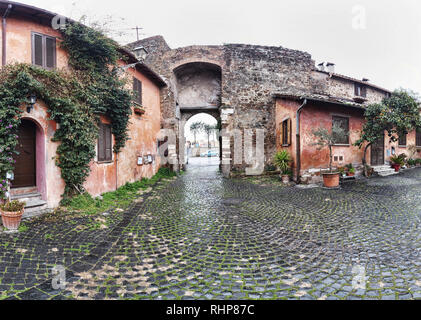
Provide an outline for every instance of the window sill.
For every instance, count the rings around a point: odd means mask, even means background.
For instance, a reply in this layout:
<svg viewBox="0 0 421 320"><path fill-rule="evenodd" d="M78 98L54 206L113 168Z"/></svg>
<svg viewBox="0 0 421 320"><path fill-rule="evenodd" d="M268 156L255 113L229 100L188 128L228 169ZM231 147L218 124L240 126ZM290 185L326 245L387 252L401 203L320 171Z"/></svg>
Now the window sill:
<svg viewBox="0 0 421 320"><path fill-rule="evenodd" d="M288 144L283 144L282 147L290 147L292 145Z"/></svg>
<svg viewBox="0 0 421 320"><path fill-rule="evenodd" d="M112 160L108 160L110 161L96 161L97 164L112 164L115 162Z"/></svg>

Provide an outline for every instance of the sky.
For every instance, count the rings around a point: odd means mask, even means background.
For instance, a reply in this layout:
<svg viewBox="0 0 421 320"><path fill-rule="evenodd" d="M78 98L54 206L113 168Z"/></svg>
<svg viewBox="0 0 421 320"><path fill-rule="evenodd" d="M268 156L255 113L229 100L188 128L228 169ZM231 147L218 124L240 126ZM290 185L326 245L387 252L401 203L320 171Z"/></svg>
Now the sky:
<svg viewBox="0 0 421 320"><path fill-rule="evenodd" d="M114 31L113 37L123 44L137 40L136 31L131 29L137 26L142 28L140 37L143 38L159 34L165 37L169 45L173 48L191 45L218 45L226 43L244 43L285 47L309 52L317 63L325 61L336 63L336 72L360 79L367 78L373 83L390 90L402 87L421 92L421 16L421 1L417 0L392 1L388 0L293 0L261 0L257 1L243 0L138 0L134 1L124 0L117 1L99 0L82 1L78 0L23 0L22 2L75 18L85 14L93 21L112 21L111 26Z"/></svg>

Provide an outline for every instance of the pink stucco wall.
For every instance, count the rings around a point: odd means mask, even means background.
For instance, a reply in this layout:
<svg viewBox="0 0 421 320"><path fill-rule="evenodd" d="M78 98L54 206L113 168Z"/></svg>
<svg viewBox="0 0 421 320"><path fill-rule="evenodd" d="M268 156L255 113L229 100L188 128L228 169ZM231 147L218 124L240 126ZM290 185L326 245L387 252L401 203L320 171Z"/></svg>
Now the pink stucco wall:
<svg viewBox="0 0 421 320"><path fill-rule="evenodd" d="M129 135L130 139L118 157L113 153L113 161L109 163L99 163L96 158L91 164L91 173L85 184L86 190L94 196L100 195L106 192L112 191L128 182L133 182L144 177L150 178L159 170L160 161L157 155L157 143L156 139L161 126L160 89L156 84L143 74L130 68L128 74L128 88L131 88L132 77L139 79L143 85L143 106L146 114L140 116L133 114L130 120ZM57 128L57 124L53 121L48 120L49 116L47 112L48 108L42 101L38 101L31 113L26 113L26 106L22 106L23 117L33 121L37 124L36 148L37 188L47 202L49 207L53 208L59 205L65 186L61 176L60 169L56 166L57 148L60 144L51 141ZM57 37L57 68L67 68L68 54L60 48L60 34L48 26L40 24L28 18L22 19L9 17L7 28L7 63L32 63L31 33L36 32ZM156 156L155 163L141 166L137 166L137 158L148 154ZM102 117L102 121L110 122L106 117Z"/></svg>

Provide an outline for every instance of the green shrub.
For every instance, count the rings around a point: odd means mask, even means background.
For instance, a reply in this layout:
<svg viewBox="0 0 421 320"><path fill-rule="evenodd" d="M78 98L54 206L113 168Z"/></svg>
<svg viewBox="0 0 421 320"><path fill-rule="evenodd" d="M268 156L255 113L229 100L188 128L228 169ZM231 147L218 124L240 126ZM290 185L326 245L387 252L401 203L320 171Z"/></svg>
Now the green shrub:
<svg viewBox="0 0 421 320"><path fill-rule="evenodd" d="M291 167L290 163L292 162L292 159L290 155L287 150L284 150L277 152L274 157L274 163L280 170L282 175L289 175L289 174Z"/></svg>
<svg viewBox="0 0 421 320"><path fill-rule="evenodd" d="M23 210L26 204L22 202L16 201L10 201L12 202L7 202L3 204L0 204L0 209L6 212L18 212Z"/></svg>

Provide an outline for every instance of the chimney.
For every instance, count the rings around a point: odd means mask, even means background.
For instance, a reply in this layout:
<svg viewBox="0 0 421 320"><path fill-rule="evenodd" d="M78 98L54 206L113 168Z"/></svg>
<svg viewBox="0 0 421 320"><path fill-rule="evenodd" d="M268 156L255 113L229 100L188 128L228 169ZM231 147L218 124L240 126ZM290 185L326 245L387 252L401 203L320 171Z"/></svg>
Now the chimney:
<svg viewBox="0 0 421 320"><path fill-rule="evenodd" d="M370 80L366 78L361 79L363 80L361 81L366 82L368 83Z"/></svg>
<svg viewBox="0 0 421 320"><path fill-rule="evenodd" d="M332 74L335 73L335 64L333 63L328 62L326 65L327 67L327 71Z"/></svg>
<svg viewBox="0 0 421 320"><path fill-rule="evenodd" d="M323 63L318 64L318 67L320 71L325 71L325 62L321 62Z"/></svg>

